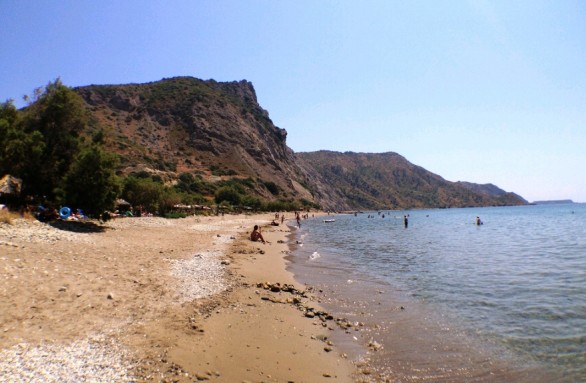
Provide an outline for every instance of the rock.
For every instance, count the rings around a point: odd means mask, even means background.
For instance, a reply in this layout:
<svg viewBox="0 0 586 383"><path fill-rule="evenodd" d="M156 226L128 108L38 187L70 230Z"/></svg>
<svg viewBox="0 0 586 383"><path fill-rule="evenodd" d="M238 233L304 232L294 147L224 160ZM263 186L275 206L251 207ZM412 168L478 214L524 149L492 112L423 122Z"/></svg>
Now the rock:
<svg viewBox="0 0 586 383"><path fill-rule="evenodd" d="M114 295L111 293L110 292L107 296L107 299L112 300L114 299Z"/></svg>
<svg viewBox="0 0 586 383"><path fill-rule="evenodd" d="M323 342L327 341L328 337L325 335L319 334L321 335L317 335L315 338Z"/></svg>
<svg viewBox="0 0 586 383"><path fill-rule="evenodd" d="M199 373L197 373L196 372L195 377L198 381L206 381L210 379L211 378L207 375Z"/></svg>
<svg viewBox="0 0 586 383"><path fill-rule="evenodd" d="M373 340L371 340L368 345L369 348L374 351L377 351L383 348L383 346L379 343Z"/></svg>

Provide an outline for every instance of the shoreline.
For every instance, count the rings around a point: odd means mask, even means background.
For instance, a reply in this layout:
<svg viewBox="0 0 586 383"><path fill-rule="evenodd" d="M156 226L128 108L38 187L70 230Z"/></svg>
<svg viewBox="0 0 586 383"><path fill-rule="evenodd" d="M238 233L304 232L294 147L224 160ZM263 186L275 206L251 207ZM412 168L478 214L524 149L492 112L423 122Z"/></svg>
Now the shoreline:
<svg viewBox="0 0 586 383"><path fill-rule="evenodd" d="M372 254L373 249L384 251L375 238L368 237L362 243L350 237L355 230L364 230L350 219L341 221L337 230L331 230L331 226L316 222L300 233L306 245L298 249L296 256L292 260L291 270L299 276L301 282L319 289L322 304L334 314L346 316L352 321L365 323L360 332L353 332L353 337L334 338L339 347L346 352L353 347L367 349L364 355L371 381L394 381L465 382L469 381L488 382L542 382L565 381L553 371L535 362L527 355L514 353L467 327L455 316L434 303L412 297L409 290L395 286L372 270L359 268L360 262L369 262L367 257L360 258L355 252L362 251ZM397 233L404 233L401 222ZM369 225L371 220L362 220ZM386 267L379 262L378 267ZM369 248L368 243L376 244ZM383 240L384 245L390 243Z"/></svg>
<svg viewBox="0 0 586 383"><path fill-rule="evenodd" d="M102 225L94 223L57 225L53 226L32 221L0 225L0 264L4 273L0 281L0 356L0 373L12 382L29 381L43 375L48 381L177 382L212 381L289 382L356 382L356 367L330 341L331 333L337 331L334 318L326 319L315 295L295 279L287 267L286 254L290 252L287 236L291 230L287 225L270 226L271 214L249 216L193 217L177 220L157 218L121 218ZM254 224L261 224L267 244L250 242L248 234ZM98 369L87 366L101 364Z"/></svg>

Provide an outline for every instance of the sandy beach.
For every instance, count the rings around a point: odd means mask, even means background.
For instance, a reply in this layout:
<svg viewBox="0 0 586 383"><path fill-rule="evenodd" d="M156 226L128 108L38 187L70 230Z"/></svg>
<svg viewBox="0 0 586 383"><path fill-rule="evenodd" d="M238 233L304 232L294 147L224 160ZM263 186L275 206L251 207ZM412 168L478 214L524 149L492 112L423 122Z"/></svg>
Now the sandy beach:
<svg viewBox="0 0 586 383"><path fill-rule="evenodd" d="M0 381L6 382L335 382L364 381L365 375L357 375L358 368L330 341L333 331L343 331L344 323L323 312L313 291L295 281L286 268L285 257L290 250L287 225L269 226L271 215L227 215L216 217L194 217L172 220L153 217L116 219L103 224L96 222L60 222L50 225L31 220L16 219L10 224L0 223ZM248 234L256 223L262 226L266 244L250 242Z"/></svg>

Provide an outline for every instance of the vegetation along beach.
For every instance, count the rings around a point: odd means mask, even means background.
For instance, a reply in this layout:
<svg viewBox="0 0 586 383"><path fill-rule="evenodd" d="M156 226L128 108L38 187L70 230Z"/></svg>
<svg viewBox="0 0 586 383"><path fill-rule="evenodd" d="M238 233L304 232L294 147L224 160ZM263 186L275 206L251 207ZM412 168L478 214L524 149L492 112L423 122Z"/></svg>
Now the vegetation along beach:
<svg viewBox="0 0 586 383"><path fill-rule="evenodd" d="M10 100L0 106L0 135L10 138L1 149L0 219L1 281L0 376L8 382L189 382L205 380L224 382L259 382L530 381L550 373L547 367L524 367L473 350L484 349L483 339L441 337L443 322L422 320L434 312L443 317L443 309L403 300L403 289L416 293L419 286L403 286L400 281L406 268L396 268L414 256L387 239L410 235L404 249L426 247L415 252L438 258L445 250L479 238L463 235L458 244L437 242L417 235L423 221L415 219L427 208L458 212L460 207L474 210L471 228L491 231L482 208L531 207L523 197L490 184L448 181L408 161L398 153L342 153L327 151L296 154L286 145L286 131L275 126L257 102L253 85L245 81L224 83L181 77L145 84L69 88L58 79L39 90L28 107L17 109ZM381 276L366 269L358 279L350 275L373 263L375 253L390 260L374 268L395 273L382 289L374 287ZM578 334L570 332L567 350L572 370L583 353L575 348ZM341 262L321 263L337 252L365 262L345 268ZM363 226L365 222L389 223L399 216L400 232L393 226ZM370 280L357 290L345 289L358 280ZM429 227L442 238L446 225ZM582 374L579 368L563 378L569 381ZM333 231L343 236L320 245ZM257 224L262 234L252 241L250 235ZM390 245L370 254L371 244ZM388 326L396 320L406 327ZM389 337L398 330L404 338ZM581 311L572 312L580 322Z"/></svg>
<svg viewBox="0 0 586 383"><path fill-rule="evenodd" d="M2 1L1 5L0 86L0 383L351 383L586 383L586 176L586 108L586 7L580 1L472 1L414 2L386 0L351 1L181 0L170 1Z"/></svg>

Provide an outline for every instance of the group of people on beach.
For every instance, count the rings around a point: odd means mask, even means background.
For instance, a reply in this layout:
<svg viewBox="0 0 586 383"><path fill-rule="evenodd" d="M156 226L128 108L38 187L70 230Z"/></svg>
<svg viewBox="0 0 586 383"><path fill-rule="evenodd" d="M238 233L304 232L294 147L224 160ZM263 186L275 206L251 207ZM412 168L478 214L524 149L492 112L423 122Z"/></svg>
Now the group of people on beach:
<svg viewBox="0 0 586 383"><path fill-rule="evenodd" d="M261 241L263 244L268 242L262 236L260 227L258 225L254 225L253 230L250 234L251 241L256 242ZM275 213L274 219L270 223L271 226L279 226L279 218L282 225L285 219L284 213ZM300 212L295 212L295 218L298 228L302 227L301 226L301 219L309 219L309 214L300 215Z"/></svg>
<svg viewBox="0 0 586 383"><path fill-rule="evenodd" d="M256 242L260 241L264 244L266 242L261 233L259 225L254 225L253 231L251 232L250 237L251 241ZM409 215L403 215L404 228L408 228ZM271 223L271 225L276 226L280 225L276 221L279 217L279 213L275 213L275 219ZM296 219L298 227L301 226L300 222L301 218L300 214L296 211ZM476 216L475 224L479 226L484 224L483 223L479 216ZM280 216L282 224L284 221L284 213ZM371 218L370 214L368 218ZM384 214L383 217L384 219Z"/></svg>

